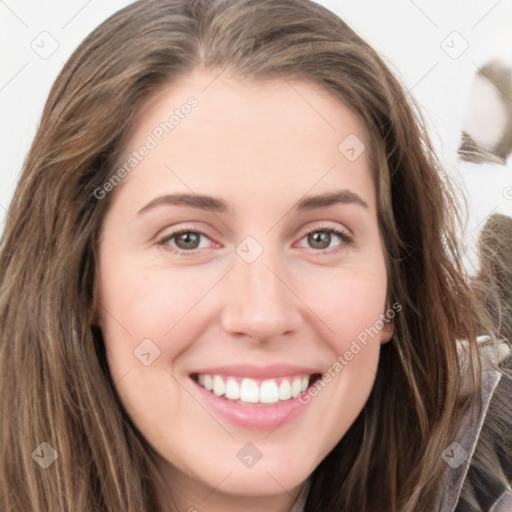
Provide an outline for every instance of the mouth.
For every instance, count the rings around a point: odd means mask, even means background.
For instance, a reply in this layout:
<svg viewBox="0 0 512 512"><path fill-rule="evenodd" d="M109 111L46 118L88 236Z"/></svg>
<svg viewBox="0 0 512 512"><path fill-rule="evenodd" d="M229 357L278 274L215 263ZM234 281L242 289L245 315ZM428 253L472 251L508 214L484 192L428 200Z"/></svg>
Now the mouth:
<svg viewBox="0 0 512 512"><path fill-rule="evenodd" d="M200 373L193 373L189 375L194 382L213 395L231 402L248 407L260 407L277 406L294 400L322 377L320 373L307 374L301 373L274 378L258 379L233 375L227 375Z"/></svg>

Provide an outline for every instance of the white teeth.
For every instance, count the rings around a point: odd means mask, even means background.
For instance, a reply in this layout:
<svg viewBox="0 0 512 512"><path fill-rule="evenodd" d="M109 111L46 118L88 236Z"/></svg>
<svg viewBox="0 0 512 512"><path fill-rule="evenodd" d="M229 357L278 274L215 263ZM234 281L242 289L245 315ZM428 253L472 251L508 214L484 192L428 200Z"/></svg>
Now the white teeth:
<svg viewBox="0 0 512 512"><path fill-rule="evenodd" d="M223 380L219 375L215 375L213 378L213 390L214 394L218 396L222 396L225 392L225 385Z"/></svg>
<svg viewBox="0 0 512 512"><path fill-rule="evenodd" d="M213 392L218 397L225 396L225 398L236 401L239 400L247 403L276 404L280 401L284 401L297 397L308 388L311 375L306 375L291 377L283 377L279 379L267 379L263 381L259 381L249 378L243 378L240 385L240 379L233 377L224 377L220 375L215 375L199 374L196 381L203 387L209 391Z"/></svg>
<svg viewBox="0 0 512 512"><path fill-rule="evenodd" d="M259 389L256 381L248 378L244 378L241 385L240 390L240 399L245 402L253 403L257 403L259 400Z"/></svg>
<svg viewBox="0 0 512 512"><path fill-rule="evenodd" d="M278 401L279 397L278 392L278 388L276 382L273 380L265 380L261 385L259 399L260 403L274 403Z"/></svg>
<svg viewBox="0 0 512 512"><path fill-rule="evenodd" d="M213 381L211 376L209 375L204 375L204 384L203 384L206 389L210 391L213 389Z"/></svg>
<svg viewBox="0 0 512 512"><path fill-rule="evenodd" d="M298 397L301 392L302 384L302 379L298 377L295 377L291 386L291 391L293 399L294 398Z"/></svg>
<svg viewBox="0 0 512 512"><path fill-rule="evenodd" d="M227 399L236 400L240 399L240 387L236 380L231 377L227 379L225 395Z"/></svg>
<svg viewBox="0 0 512 512"><path fill-rule="evenodd" d="M279 400L286 400L290 399L292 395L291 392L291 387L290 383L288 379L282 379L282 380L279 387Z"/></svg>

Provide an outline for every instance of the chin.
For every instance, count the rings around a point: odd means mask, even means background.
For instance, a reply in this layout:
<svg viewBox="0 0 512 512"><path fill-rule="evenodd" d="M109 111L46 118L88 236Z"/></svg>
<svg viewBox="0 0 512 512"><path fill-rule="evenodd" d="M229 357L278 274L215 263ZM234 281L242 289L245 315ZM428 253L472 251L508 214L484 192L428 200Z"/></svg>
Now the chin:
<svg viewBox="0 0 512 512"><path fill-rule="evenodd" d="M301 485L307 479L308 475L295 472L291 473L282 467L272 470L265 468L257 469L254 467L250 469L232 469L232 473L227 477L223 483L219 486L219 475L217 472L210 480L215 480L215 483L211 482L210 485L221 492L235 496L246 497L268 497L283 493L283 489L290 491Z"/></svg>

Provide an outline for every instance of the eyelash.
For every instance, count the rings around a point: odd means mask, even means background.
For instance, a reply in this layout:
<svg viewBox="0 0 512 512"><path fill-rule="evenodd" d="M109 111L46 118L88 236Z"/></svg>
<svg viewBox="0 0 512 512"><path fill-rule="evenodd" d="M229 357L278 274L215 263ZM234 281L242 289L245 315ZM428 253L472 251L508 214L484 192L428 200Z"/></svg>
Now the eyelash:
<svg viewBox="0 0 512 512"><path fill-rule="evenodd" d="M334 254L342 250L344 246L349 246L353 244L353 238L345 231L326 225L320 225L304 233L300 239L300 240L312 233L325 232L338 236L342 242L337 248L315 250L315 252L322 253L326 255ZM156 243L165 250L175 254L186 256L194 256L199 249L192 249L187 251L171 247L166 243L184 233L192 233L209 238L206 234L196 229L186 227L163 237Z"/></svg>

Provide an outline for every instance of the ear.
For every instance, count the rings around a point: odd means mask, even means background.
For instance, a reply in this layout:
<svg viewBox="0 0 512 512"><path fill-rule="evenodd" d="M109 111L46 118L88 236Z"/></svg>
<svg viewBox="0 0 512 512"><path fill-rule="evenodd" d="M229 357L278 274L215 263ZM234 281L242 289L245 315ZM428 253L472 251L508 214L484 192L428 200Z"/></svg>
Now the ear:
<svg viewBox="0 0 512 512"><path fill-rule="evenodd" d="M394 332L394 325L392 321L389 321L384 324L384 326L380 332L380 340L381 344L387 343L391 339Z"/></svg>

